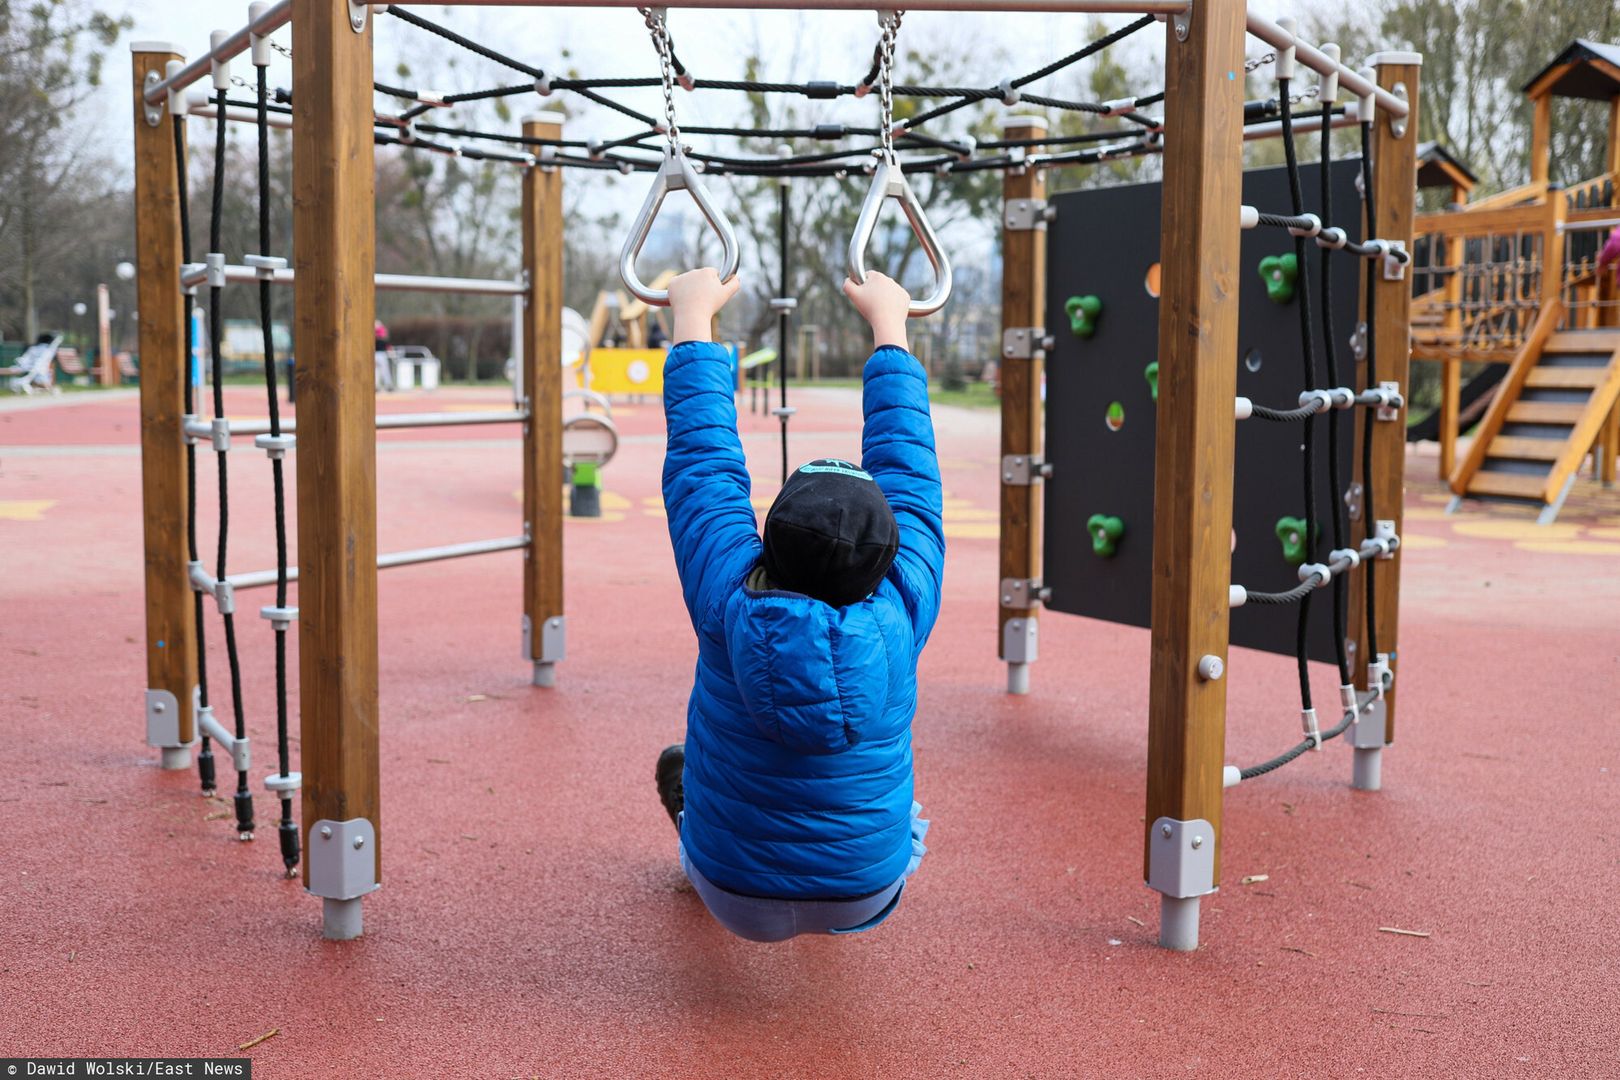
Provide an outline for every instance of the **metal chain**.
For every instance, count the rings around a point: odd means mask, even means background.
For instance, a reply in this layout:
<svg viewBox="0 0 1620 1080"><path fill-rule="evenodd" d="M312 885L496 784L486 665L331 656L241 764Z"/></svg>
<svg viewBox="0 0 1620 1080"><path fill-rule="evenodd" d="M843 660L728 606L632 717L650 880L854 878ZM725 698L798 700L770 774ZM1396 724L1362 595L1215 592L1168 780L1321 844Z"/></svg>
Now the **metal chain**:
<svg viewBox="0 0 1620 1080"><path fill-rule="evenodd" d="M879 125L882 155L885 162L892 164L897 160L893 143L893 107L892 74L897 35L904 10L887 10L880 13L879 80L880 121Z"/></svg>
<svg viewBox="0 0 1620 1080"><path fill-rule="evenodd" d="M1259 57L1245 61L1244 70L1246 74L1251 73L1264 66L1275 62L1277 58L1275 52L1268 52Z"/></svg>
<svg viewBox="0 0 1620 1080"><path fill-rule="evenodd" d="M292 50L288 47L273 40L269 42L270 48L285 57L291 59L293 55Z"/></svg>
<svg viewBox="0 0 1620 1080"><path fill-rule="evenodd" d="M665 9L659 8L638 8L650 33L659 59L665 108L665 134L672 152L680 152L680 135L675 113L674 98L673 48L667 28Z"/></svg>

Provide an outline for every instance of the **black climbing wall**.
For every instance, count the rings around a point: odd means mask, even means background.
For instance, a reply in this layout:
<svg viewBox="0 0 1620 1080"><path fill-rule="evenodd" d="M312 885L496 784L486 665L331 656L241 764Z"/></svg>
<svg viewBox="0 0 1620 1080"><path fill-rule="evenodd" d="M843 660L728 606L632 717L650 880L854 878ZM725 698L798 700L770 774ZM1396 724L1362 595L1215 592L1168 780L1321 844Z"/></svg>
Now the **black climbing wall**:
<svg viewBox="0 0 1620 1080"><path fill-rule="evenodd" d="M1049 226L1046 325L1057 340L1047 359L1046 446L1053 473L1046 483L1043 582L1052 589L1048 608L1138 626L1149 626L1156 409L1144 371L1157 357L1159 302L1147 289L1148 270L1161 259L1159 183L1057 194L1051 201L1057 214ZM1298 584L1297 568L1285 561L1275 529L1278 518L1304 516L1302 423L1273 423L1251 418L1237 423L1232 581L1257 591L1281 591ZM1299 324L1299 295L1283 306L1270 301L1257 267L1263 258L1293 251L1293 239L1284 229L1260 228L1243 232L1240 271L1237 394L1271 407L1293 408L1305 383ZM1316 420L1315 446L1319 541L1309 561L1324 562L1331 545L1331 504L1350 483L1354 409L1329 413L1341 436L1340 477L1332 482L1327 467L1328 417ZM1350 338L1357 325L1357 303L1365 262L1338 252L1332 257L1333 319L1341 385L1353 385L1355 370ZM1233 644L1293 655L1298 607L1250 605L1230 613ZM1244 202L1268 212L1291 213L1286 172L1277 167L1244 174ZM1355 183L1358 161L1333 164L1333 222L1361 239L1360 206ZM1309 651L1313 660L1333 660L1331 588L1312 595ZM1309 385L1328 387L1321 346L1320 255L1313 241L1307 252L1318 373ZM1121 518L1126 529L1112 558L1095 555L1086 520L1099 513ZM1084 294L1100 297L1103 309L1090 339L1072 334L1064 303ZM1302 167L1306 210L1320 214L1319 167ZM1116 431L1108 418L1114 402L1124 413ZM1360 608L1351 596L1351 619Z"/></svg>

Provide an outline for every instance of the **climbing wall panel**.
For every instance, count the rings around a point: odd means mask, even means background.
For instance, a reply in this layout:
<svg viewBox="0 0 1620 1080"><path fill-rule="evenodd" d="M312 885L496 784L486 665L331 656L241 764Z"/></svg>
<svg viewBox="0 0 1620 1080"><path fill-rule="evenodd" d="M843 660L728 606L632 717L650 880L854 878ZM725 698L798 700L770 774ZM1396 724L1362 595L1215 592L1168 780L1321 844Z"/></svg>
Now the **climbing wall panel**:
<svg viewBox="0 0 1620 1080"><path fill-rule="evenodd" d="M1051 198L1057 213L1049 225L1046 326L1056 341L1047 358L1046 459L1054 468L1045 491L1044 577L1053 610L1139 626L1149 625L1156 409L1154 379L1157 351L1161 186L1157 183L1064 193ZM1310 550L1309 562L1325 562L1332 538L1329 513L1351 482L1352 410L1317 418L1314 442L1318 538L1313 549L1287 520L1304 517L1303 423L1237 422L1232 580L1253 590L1281 591L1296 585L1299 556ZM1305 382L1299 321L1300 290L1277 289L1280 257L1293 253L1293 238L1284 230L1264 228L1242 234L1237 394L1276 408L1294 408ZM1363 260L1341 253L1332 256L1333 323L1341 386L1354 382L1353 345ZM1294 655L1297 608L1251 605L1232 611L1231 636L1235 645ZM1332 223L1362 237L1355 160L1334 163ZM1243 201L1269 212L1290 212L1286 172L1280 168L1246 172ZM1333 659L1330 588L1312 596L1308 651L1313 660ZM1313 242L1307 254L1318 388L1328 386L1322 346L1320 256ZM1307 210L1320 214L1318 165L1301 169ZM1338 424L1341 452L1338 478L1328 475L1328 423Z"/></svg>

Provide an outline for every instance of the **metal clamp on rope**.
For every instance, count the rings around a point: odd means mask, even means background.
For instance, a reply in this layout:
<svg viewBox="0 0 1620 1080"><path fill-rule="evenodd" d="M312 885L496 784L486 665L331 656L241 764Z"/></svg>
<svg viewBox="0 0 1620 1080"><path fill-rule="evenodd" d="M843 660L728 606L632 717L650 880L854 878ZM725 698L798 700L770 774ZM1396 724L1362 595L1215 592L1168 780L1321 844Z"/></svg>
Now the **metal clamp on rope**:
<svg viewBox="0 0 1620 1080"><path fill-rule="evenodd" d="M1310 743L1312 751L1319 750L1322 744L1322 738L1316 711L1313 707L1302 709L1302 728L1306 741Z"/></svg>
<svg viewBox="0 0 1620 1080"><path fill-rule="evenodd" d="M1320 588L1327 586L1333 578L1332 570L1328 565L1319 563L1304 563L1297 569L1300 582L1311 582L1315 587Z"/></svg>
<svg viewBox="0 0 1620 1080"><path fill-rule="evenodd" d="M723 250L719 275L723 283L736 276L740 260L738 245L731 224L712 202L698 175L681 148L666 146L662 164L621 250L619 270L622 280L630 292L645 303L660 307L669 305L669 291L650 288L638 278L634 263L650 233L664 199L671 191L686 190L721 241Z"/></svg>
<svg viewBox="0 0 1620 1080"><path fill-rule="evenodd" d="M1021 100L1021 93L1013 84L1013 80L1009 77L1001 80L998 85L1001 103L1010 107L1018 104Z"/></svg>
<svg viewBox="0 0 1620 1080"><path fill-rule="evenodd" d="M232 36L230 31L215 30L210 33L210 66L213 87L217 91L228 91L231 84L229 59L220 59L221 47ZM221 124L226 121L222 110L216 121Z"/></svg>
<svg viewBox="0 0 1620 1080"><path fill-rule="evenodd" d="M271 62L271 45L269 36L256 33L253 28L271 5L263 0L257 0L249 5L249 28L251 51L251 62L256 67L267 67Z"/></svg>
<svg viewBox="0 0 1620 1080"><path fill-rule="evenodd" d="M209 288L223 288L227 283L225 254L216 252L210 252L205 255L206 283Z"/></svg>
<svg viewBox="0 0 1620 1080"><path fill-rule="evenodd" d="M288 799L301 788L301 772L290 772L286 774L273 773L266 776L264 780L264 787L275 796L282 799Z"/></svg>
<svg viewBox="0 0 1620 1080"><path fill-rule="evenodd" d="M1379 560L1391 560L1400 543L1393 519L1380 519L1375 522L1373 535L1364 538L1360 546L1360 552L1363 558L1375 558Z"/></svg>
<svg viewBox="0 0 1620 1080"><path fill-rule="evenodd" d="M1319 217L1311 213L1306 213L1298 216L1301 220L1307 223L1303 226L1288 225L1288 232L1293 236L1298 237L1311 238L1319 235L1323 228Z"/></svg>
<svg viewBox="0 0 1620 1080"><path fill-rule="evenodd" d="M1375 661L1368 664L1367 672L1368 690L1375 695L1377 700L1381 700L1385 697L1386 691L1393 685L1393 673L1390 664L1390 653L1380 653Z"/></svg>
<svg viewBox="0 0 1620 1080"><path fill-rule="evenodd" d="M1122 98L1109 101L1103 103L1103 107L1107 110L1104 115L1111 117L1117 117L1134 111L1136 107L1135 98Z"/></svg>
<svg viewBox="0 0 1620 1080"><path fill-rule="evenodd" d="M1321 248L1331 250L1342 250L1348 242L1348 236L1344 229L1337 227L1325 227L1315 238L1317 245Z"/></svg>
<svg viewBox="0 0 1620 1080"><path fill-rule="evenodd" d="M910 302L908 316L919 317L937 312L949 299L952 289L952 274L950 264L921 205L916 198L897 160L879 157L874 171L872 184L862 205L854 232L849 243L847 260L849 276L857 284L864 284L867 276L865 254L885 200L896 199L934 270L934 288L925 298Z"/></svg>
<svg viewBox="0 0 1620 1080"><path fill-rule="evenodd" d="M1244 606L1247 602L1248 598L1248 592L1245 586L1233 584L1229 586L1229 608L1236 608Z"/></svg>
<svg viewBox="0 0 1620 1080"><path fill-rule="evenodd" d="M210 439L212 447L216 452L228 452L231 444L230 420L225 417L214 417L210 423Z"/></svg>
<svg viewBox="0 0 1620 1080"><path fill-rule="evenodd" d="M786 297L780 298L773 298L769 300L769 306L772 311L781 313L790 312L796 310L797 304L796 298Z"/></svg>
<svg viewBox="0 0 1620 1080"><path fill-rule="evenodd" d="M285 434L273 435L267 434L256 436L254 440L255 447L265 451L270 460L279 460L284 458L286 451L293 449L296 443L296 435Z"/></svg>
<svg viewBox="0 0 1620 1080"><path fill-rule="evenodd" d="M1329 556L1330 563L1343 561L1347 561L1349 565L1346 569L1353 569L1360 565L1361 555L1359 551L1349 548L1342 548L1330 551Z"/></svg>
<svg viewBox="0 0 1620 1080"><path fill-rule="evenodd" d="M1301 392L1298 400L1301 407L1309 406L1314 403L1316 412L1323 413L1331 411L1336 406L1333 391L1321 389L1312 389Z"/></svg>
<svg viewBox="0 0 1620 1080"><path fill-rule="evenodd" d="M1341 706L1345 713L1360 716L1360 705L1356 689L1353 684L1342 684L1340 690Z"/></svg>
<svg viewBox="0 0 1620 1080"><path fill-rule="evenodd" d="M1399 382L1387 381L1374 388L1370 388L1362 393L1358 399L1362 404L1376 407L1378 411L1377 420L1391 420L1397 418L1398 410L1404 406L1404 398L1399 389Z"/></svg>
<svg viewBox="0 0 1620 1080"><path fill-rule="evenodd" d="M280 607L273 605L267 605L260 608L260 616L271 623L273 630L284 633L298 617L298 607Z"/></svg>
<svg viewBox="0 0 1620 1080"><path fill-rule="evenodd" d="M274 280L276 271L287 268L287 262L285 258L255 254L246 254L244 258L244 263L255 270L257 278L268 281Z"/></svg>

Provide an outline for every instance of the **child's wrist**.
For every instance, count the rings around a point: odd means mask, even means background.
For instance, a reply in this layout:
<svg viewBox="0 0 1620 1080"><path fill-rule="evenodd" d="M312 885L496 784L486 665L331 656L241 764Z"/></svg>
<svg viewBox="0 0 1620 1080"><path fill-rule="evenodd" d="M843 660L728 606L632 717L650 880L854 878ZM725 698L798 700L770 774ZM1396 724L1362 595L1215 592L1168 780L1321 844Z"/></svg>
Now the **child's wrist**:
<svg viewBox="0 0 1620 1080"><path fill-rule="evenodd" d="M909 351L905 320L896 321L886 320L872 323L874 349L890 346L896 347Z"/></svg>
<svg viewBox="0 0 1620 1080"><path fill-rule="evenodd" d="M677 313L674 320L673 337L674 342L698 341L707 342L712 340L712 317L691 313Z"/></svg>

